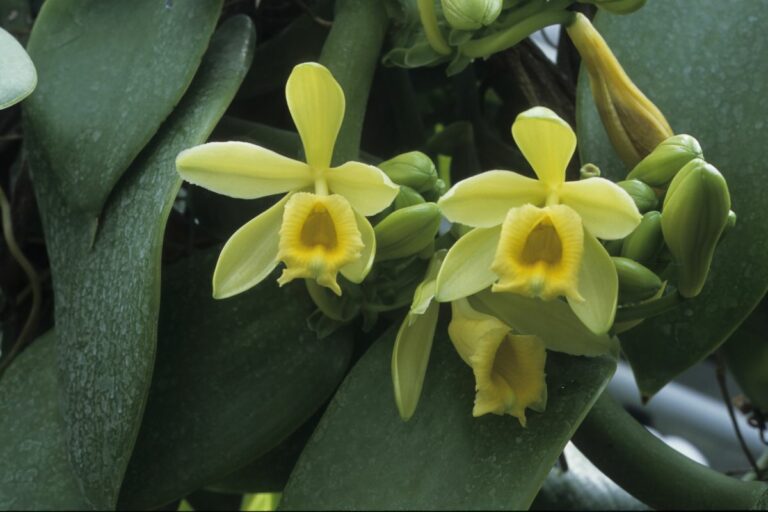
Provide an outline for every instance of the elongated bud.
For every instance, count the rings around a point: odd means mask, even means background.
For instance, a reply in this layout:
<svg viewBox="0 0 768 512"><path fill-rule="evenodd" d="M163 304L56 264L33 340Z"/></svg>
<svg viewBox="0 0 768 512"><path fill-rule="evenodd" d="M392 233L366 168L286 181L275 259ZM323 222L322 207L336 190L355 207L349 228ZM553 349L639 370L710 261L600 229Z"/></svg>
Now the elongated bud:
<svg viewBox="0 0 768 512"><path fill-rule="evenodd" d="M664 140L673 135L672 129L661 112L637 87L627 75L605 41L584 15L577 13L567 30L587 69L593 97L610 140L618 154L627 166L634 166Z"/></svg>
<svg viewBox="0 0 768 512"><path fill-rule="evenodd" d="M680 266L677 286L682 297L694 297L700 293L706 280L716 245L728 222L731 202L727 184L724 178L716 168L700 159L695 159L687 164L675 177L669 187L662 211L662 229L665 241L676 261Z"/></svg>
<svg viewBox="0 0 768 512"><path fill-rule="evenodd" d="M425 199L417 192L413 189L404 185L400 185L399 192L394 201L394 209L398 210L406 207L424 203Z"/></svg>
<svg viewBox="0 0 768 512"><path fill-rule="evenodd" d="M619 181L617 185L626 191L632 198L640 212L643 213L656 208L658 204L658 199L654 190L644 183L638 180L632 180Z"/></svg>
<svg viewBox="0 0 768 512"><path fill-rule="evenodd" d="M377 166L396 184L410 187L419 193L431 190L435 185L438 178L437 171L434 164L430 158L422 152L415 151L398 155L391 159L381 163Z"/></svg>
<svg viewBox="0 0 768 512"><path fill-rule="evenodd" d="M633 260L622 257L611 257L616 269L619 281L619 298L620 302L637 302L648 298L654 295L662 286L662 281L655 273L643 265Z"/></svg>
<svg viewBox="0 0 768 512"><path fill-rule="evenodd" d="M587 3L592 3L605 10L617 14L629 14L639 9L645 5L646 0L594 0Z"/></svg>
<svg viewBox="0 0 768 512"><path fill-rule="evenodd" d="M374 227L377 242L376 261L383 261L411 256L419 252L432 243L440 225L441 216L440 211L435 203L423 203L396 210Z"/></svg>
<svg viewBox="0 0 768 512"><path fill-rule="evenodd" d="M639 180L651 186L663 186L670 182L682 167L695 158L704 158L699 142L693 137L684 133L670 137L660 144L647 156L636 165L626 178Z"/></svg>
<svg viewBox="0 0 768 512"><path fill-rule="evenodd" d="M664 243L661 225L661 214L657 211L651 211L644 214L643 218L638 226L628 237L624 239L620 256L634 260L644 265L648 265L652 264Z"/></svg>
<svg viewBox="0 0 768 512"><path fill-rule="evenodd" d="M503 0L441 0L444 17L453 28L461 30L474 30L493 23L498 17L502 8Z"/></svg>

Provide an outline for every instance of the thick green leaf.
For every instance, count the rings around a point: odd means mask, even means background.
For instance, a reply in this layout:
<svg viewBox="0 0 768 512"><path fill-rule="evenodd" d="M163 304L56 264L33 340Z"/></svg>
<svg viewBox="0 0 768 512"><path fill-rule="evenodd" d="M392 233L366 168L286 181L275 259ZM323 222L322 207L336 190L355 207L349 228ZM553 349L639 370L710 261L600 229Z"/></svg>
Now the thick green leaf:
<svg viewBox="0 0 768 512"><path fill-rule="evenodd" d="M563 453L567 462L567 472L559 468L552 469L532 505L530 510L648 510L648 507L634 498L597 469L574 445L568 444Z"/></svg>
<svg viewBox="0 0 768 512"><path fill-rule="evenodd" d="M764 301L739 327L724 346L727 364L742 390L756 408L768 414L768 339L765 335L768 331L768 302Z"/></svg>
<svg viewBox="0 0 768 512"><path fill-rule="evenodd" d="M90 508L80 490L67 458L65 437L59 409L55 338L52 330L38 339L14 361L0 381L0 510L42 510L65 509L74 510Z"/></svg>
<svg viewBox="0 0 768 512"><path fill-rule="evenodd" d="M763 27L768 26L768 1L724 2L717 0L667 0L648 3L644 8L629 16L598 15L596 24L634 81L664 112L676 133L690 133L700 141L706 159L722 172L729 184L733 209L738 215L737 226L729 231L716 252L709 281L700 296L682 304L678 310L646 321L638 327L622 335L622 346L631 363L641 392L647 396L652 395L678 374L705 357L724 341L750 312L765 293L768 285L768 224L764 220L768 199L761 185L765 180L765 167L761 159L768 122L768 58L768 39L762 36ZM579 89L579 138L583 162L593 162L614 180L623 179L627 171L613 152L597 115L583 72ZM723 41L739 41L728 45Z"/></svg>
<svg viewBox="0 0 768 512"><path fill-rule="evenodd" d="M59 370L71 462L91 503L98 508L112 508L137 435L150 381L154 360L160 285L159 275L163 234L166 220L181 182L174 165L176 155L182 150L204 141L232 99L248 67L255 38L250 20L239 16L225 23L217 33L192 86L157 136L130 169L108 203L98 224L85 214L74 212L64 201L57 179L41 151L47 140L32 132L27 140L30 167L43 220L54 283ZM26 118L34 118L34 110Z"/></svg>
<svg viewBox="0 0 768 512"><path fill-rule="evenodd" d="M0 109L6 108L21 101L33 91L37 83L37 76L34 65L24 49L11 34L0 28Z"/></svg>
<svg viewBox="0 0 768 512"><path fill-rule="evenodd" d="M26 107L29 114L28 127L33 129L40 140L42 156L54 166L53 172L66 204L95 216L99 214L112 188L157 130L187 89L199 65L221 10L222 0L186 0L182 2L166 2L155 0L59 0L44 3L30 37L28 48L39 73L39 86Z"/></svg>
<svg viewBox="0 0 768 512"><path fill-rule="evenodd" d="M388 376L395 331L391 330L375 343L353 369L337 393L303 453L287 485L281 506L287 509L523 509L530 505L556 459L613 373L616 361L607 357L585 358L549 352L547 364L549 398L546 413L528 412L528 428L523 428L515 418L489 415L473 419L474 379L470 368L463 363L452 347L443 325L438 330L418 411L408 423L400 421Z"/></svg>
<svg viewBox="0 0 768 512"><path fill-rule="evenodd" d="M153 508L167 503L246 465L275 446L303 423L328 399L346 374L353 348L352 332L343 330L319 341L304 320L316 309L301 281L279 288L273 277L252 290L229 299L217 300L211 297L211 278L220 250L215 248L192 256L169 268L163 283L156 369L142 426L121 492L120 507L132 509Z"/></svg>

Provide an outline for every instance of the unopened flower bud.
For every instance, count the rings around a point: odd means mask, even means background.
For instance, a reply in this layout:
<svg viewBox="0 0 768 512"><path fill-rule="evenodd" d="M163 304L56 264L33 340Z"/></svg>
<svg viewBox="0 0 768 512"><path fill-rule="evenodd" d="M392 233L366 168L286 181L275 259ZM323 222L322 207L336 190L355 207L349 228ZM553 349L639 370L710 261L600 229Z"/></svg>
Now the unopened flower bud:
<svg viewBox="0 0 768 512"><path fill-rule="evenodd" d="M624 239L620 256L631 259L645 265L650 265L655 259L664 242L661 226L661 214L657 211L651 211L644 214L643 218L638 226L628 237Z"/></svg>
<svg viewBox="0 0 768 512"><path fill-rule="evenodd" d="M643 213L656 208L658 204L658 199L654 190L641 181L632 179L619 182L616 184L626 191L632 198L640 212Z"/></svg>
<svg viewBox="0 0 768 512"><path fill-rule="evenodd" d="M619 283L619 300L622 302L637 302L648 298L654 295L662 287L662 281L656 274L646 267L636 261L622 257L611 257L617 272Z"/></svg>
<svg viewBox="0 0 768 512"><path fill-rule="evenodd" d="M678 290L683 297L694 297L700 293L706 280L716 245L728 222L731 202L727 184L720 172L713 166L700 159L695 159L688 163L675 177L669 187L662 211L662 230L665 241L680 268L678 275Z"/></svg>
<svg viewBox="0 0 768 512"><path fill-rule="evenodd" d="M441 0L444 17L453 28L461 30L475 30L493 23L498 17L502 8L503 0Z"/></svg>
<svg viewBox="0 0 768 512"><path fill-rule="evenodd" d="M668 138L660 144L647 156L636 165L626 178L639 180L651 186L661 186L668 183L684 165L695 158L704 158L699 142L694 137L685 134L679 134Z"/></svg>
<svg viewBox="0 0 768 512"><path fill-rule="evenodd" d="M419 193L431 190L435 185L438 178L437 171L434 164L430 158L422 152L415 151L398 155L391 159L381 163L377 166L396 184L410 187Z"/></svg>
<svg viewBox="0 0 768 512"><path fill-rule="evenodd" d="M374 227L377 242L376 261L383 261L411 256L420 252L431 244L438 230L441 219L441 212L435 203L422 203L394 211Z"/></svg>
<svg viewBox="0 0 768 512"><path fill-rule="evenodd" d="M672 129L661 112L638 88L627 75L605 41L584 15L577 13L567 30L587 70L594 99L610 140L621 159L629 166L634 166L664 140L673 135Z"/></svg>
<svg viewBox="0 0 768 512"><path fill-rule="evenodd" d="M599 7L615 14L628 14L637 10L644 6L647 0L595 0L592 2Z"/></svg>
<svg viewBox="0 0 768 512"><path fill-rule="evenodd" d="M397 210L418 204L424 203L425 199L417 192L413 189L405 185L401 185L397 196L394 201L394 209Z"/></svg>
<svg viewBox="0 0 768 512"><path fill-rule="evenodd" d="M580 169L580 179L587 179L595 177L600 177L601 173L600 169L596 165L591 163L588 163L583 165Z"/></svg>

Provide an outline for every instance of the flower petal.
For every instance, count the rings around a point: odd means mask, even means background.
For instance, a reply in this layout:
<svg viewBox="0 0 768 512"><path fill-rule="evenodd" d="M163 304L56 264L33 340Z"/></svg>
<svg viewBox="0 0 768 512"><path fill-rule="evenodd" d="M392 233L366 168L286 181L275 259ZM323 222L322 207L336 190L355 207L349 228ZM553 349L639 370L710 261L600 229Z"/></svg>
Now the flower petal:
<svg viewBox="0 0 768 512"><path fill-rule="evenodd" d="M285 192L311 185L313 181L309 167L304 163L288 158L256 145L242 142L214 142L193 147L182 152L176 157L176 167L182 178L189 182L203 187L217 193L237 198L251 199Z"/></svg>
<svg viewBox="0 0 768 512"><path fill-rule="evenodd" d="M578 286L579 293L585 300L578 301L568 298L568 303L573 311L587 328L597 335L607 333L613 324L617 307L618 287L618 277L614 266L609 254L599 241L585 230L584 237L584 248Z"/></svg>
<svg viewBox="0 0 768 512"><path fill-rule="evenodd" d="M476 382L476 394L473 415L480 416L489 413L514 415L525 426L525 407L543 408L546 398L546 387L544 370L546 354L543 342L537 336L513 335L510 327L495 317L475 311L465 298L452 302L452 318L448 329L450 338L462 359L472 367Z"/></svg>
<svg viewBox="0 0 768 512"><path fill-rule="evenodd" d="M547 349L579 356L594 356L617 351L615 339L605 335L596 335L583 324L566 303L560 300L543 301L539 299L508 293L493 293L488 289L470 298L470 302L478 309L494 315L520 333L535 335L543 340Z"/></svg>
<svg viewBox="0 0 768 512"><path fill-rule="evenodd" d="M376 238L373 228L367 218L355 211L355 218L361 237L364 246L358 259L340 268L339 271L345 278L354 283L361 283L371 270L375 258L376 248Z"/></svg>
<svg viewBox="0 0 768 512"><path fill-rule="evenodd" d="M476 228L459 239L450 249L438 274L435 298L441 302L447 302L471 295L489 286L498 279L497 275L490 270L499 241L501 230L501 226L490 228Z"/></svg>
<svg viewBox="0 0 768 512"><path fill-rule="evenodd" d="M405 422L412 417L418 404L431 351L433 340L438 318L439 304L432 302L423 314L408 313L402 323L397 335L392 355L391 370L395 399L401 417Z"/></svg>
<svg viewBox="0 0 768 512"><path fill-rule="evenodd" d="M338 167L332 168L326 174L327 183L331 192L344 196L350 203L354 209L365 216L374 215L390 205L398 193L399 187L392 182L389 177L376 167L358 162L350 161Z"/></svg>
<svg viewBox="0 0 768 512"><path fill-rule="evenodd" d="M233 234L224 246L217 262L213 277L213 296L218 299L229 297L242 292L256 285L269 275L278 263L279 230L281 226L284 208L292 194L288 194L280 201L244 225Z"/></svg>
<svg viewBox="0 0 768 512"><path fill-rule="evenodd" d="M519 148L541 181L551 187L556 187L564 182L566 168L575 150L576 144L576 135L570 126L550 109L543 107L534 107L518 115L512 126L512 135Z"/></svg>
<svg viewBox="0 0 768 512"><path fill-rule="evenodd" d="M642 217L630 195L619 186L604 178L590 178L586 180L567 182L560 188L560 202L571 207L578 212L586 229L593 235L602 239L610 240L623 238L631 233L641 221Z"/></svg>
<svg viewBox="0 0 768 512"><path fill-rule="evenodd" d="M313 167L322 169L330 167L335 142L345 113L345 97L341 87L326 67L314 62L307 62L295 66L286 84L286 97L289 109L304 146L307 163Z"/></svg>
<svg viewBox="0 0 768 512"><path fill-rule="evenodd" d="M437 277L444 260L447 253L447 249L440 249L433 254L424 279L417 287L413 294L413 298L409 312L418 315L424 314L430 304L432 304L435 296Z"/></svg>
<svg viewBox="0 0 768 512"><path fill-rule="evenodd" d="M546 186L539 181L510 171L492 170L463 180L452 187L437 203L447 219L474 227L491 227L502 223L510 209L529 203L542 207L546 198Z"/></svg>

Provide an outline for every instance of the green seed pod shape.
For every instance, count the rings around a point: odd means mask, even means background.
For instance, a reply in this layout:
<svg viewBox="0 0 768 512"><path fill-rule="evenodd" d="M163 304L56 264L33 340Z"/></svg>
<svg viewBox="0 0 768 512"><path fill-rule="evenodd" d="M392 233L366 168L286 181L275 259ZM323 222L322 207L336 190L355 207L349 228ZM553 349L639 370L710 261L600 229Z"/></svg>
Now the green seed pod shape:
<svg viewBox="0 0 768 512"><path fill-rule="evenodd" d="M422 152L415 151L398 155L391 159L381 163L377 166L396 184L410 187L420 193L431 190L435 185L438 178L437 171L434 164L430 158Z"/></svg>
<svg viewBox="0 0 768 512"><path fill-rule="evenodd" d="M679 170L694 158L703 158L702 150L697 140L689 135L681 134L669 137L659 145L636 165L628 175L626 179L637 179L651 186L662 186L672 180Z"/></svg>
<svg viewBox="0 0 768 512"><path fill-rule="evenodd" d="M627 237L624 240L621 251L621 256L638 262L644 265L650 265L654 262L656 257L664 242L661 226L661 214L657 211L651 211L644 214L640 223L636 229Z"/></svg>
<svg viewBox="0 0 768 512"><path fill-rule="evenodd" d="M640 212L643 213L656 208L658 204L658 199L654 190L644 183L635 179L618 182L617 185L626 191L631 196Z"/></svg>
<svg viewBox="0 0 768 512"><path fill-rule="evenodd" d="M651 297L662 287L662 280L653 272L641 264L633 260L622 257L611 257L617 272L619 283L619 298L620 302L637 302Z"/></svg>
<svg viewBox="0 0 768 512"><path fill-rule="evenodd" d="M727 184L724 178L716 168L700 159L696 159L688 163L675 177L671 183L664 202L661 225L664 238L673 256L680 267L677 286L682 297L694 297L700 293L705 283L717 243L728 222L731 203Z"/></svg>
<svg viewBox="0 0 768 512"><path fill-rule="evenodd" d="M442 218L440 211L435 203L422 203L394 211L374 227L377 244L376 255L376 261L383 261L411 256L420 252L432 243L437 232Z"/></svg>
<svg viewBox="0 0 768 512"><path fill-rule="evenodd" d="M441 0L444 17L453 28L461 30L474 30L493 23L498 17L501 11L503 4L503 0Z"/></svg>
<svg viewBox="0 0 768 512"><path fill-rule="evenodd" d="M394 209L397 210L418 204L424 203L425 199L417 192L413 189L405 185L401 185L397 196L394 201Z"/></svg>

